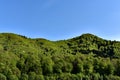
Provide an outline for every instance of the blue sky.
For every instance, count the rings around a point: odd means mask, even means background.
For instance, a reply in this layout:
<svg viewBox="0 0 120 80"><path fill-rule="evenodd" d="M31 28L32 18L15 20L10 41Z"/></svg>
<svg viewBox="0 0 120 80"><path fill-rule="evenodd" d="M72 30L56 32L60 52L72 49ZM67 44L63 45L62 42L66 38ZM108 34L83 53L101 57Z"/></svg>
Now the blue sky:
<svg viewBox="0 0 120 80"><path fill-rule="evenodd" d="M120 40L120 0L0 0L0 32L8 32L15 33L27 36L27 37L36 38L36 37L49 39L50 40L56 40L67 39L73 37L78 36L84 33L91 33L101 37L105 39L118 40Z"/></svg>

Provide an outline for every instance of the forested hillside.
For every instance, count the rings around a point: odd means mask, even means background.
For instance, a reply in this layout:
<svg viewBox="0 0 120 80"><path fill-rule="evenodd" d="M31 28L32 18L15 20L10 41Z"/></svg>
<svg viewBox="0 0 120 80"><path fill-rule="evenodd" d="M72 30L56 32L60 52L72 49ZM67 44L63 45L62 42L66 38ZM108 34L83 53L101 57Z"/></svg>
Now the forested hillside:
<svg viewBox="0 0 120 80"><path fill-rule="evenodd" d="M52 41L41 38L32 39L25 36L15 34L11 33L0 33L0 80L120 80L120 43L119 41L115 41L107 40L103 39L91 34L84 34L80 36L66 40Z"/></svg>

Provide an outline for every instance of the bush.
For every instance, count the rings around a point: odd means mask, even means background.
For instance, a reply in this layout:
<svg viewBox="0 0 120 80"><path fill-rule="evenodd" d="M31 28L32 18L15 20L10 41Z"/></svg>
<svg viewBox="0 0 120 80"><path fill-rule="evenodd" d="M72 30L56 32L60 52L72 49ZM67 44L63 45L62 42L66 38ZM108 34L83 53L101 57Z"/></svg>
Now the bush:
<svg viewBox="0 0 120 80"><path fill-rule="evenodd" d="M0 80L7 80L5 75L1 73L0 74Z"/></svg>

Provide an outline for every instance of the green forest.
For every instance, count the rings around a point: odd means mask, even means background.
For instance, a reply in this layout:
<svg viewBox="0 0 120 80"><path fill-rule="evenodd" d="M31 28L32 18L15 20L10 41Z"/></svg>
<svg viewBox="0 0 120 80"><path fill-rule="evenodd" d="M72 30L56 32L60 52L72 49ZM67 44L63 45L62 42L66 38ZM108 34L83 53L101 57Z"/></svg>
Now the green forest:
<svg viewBox="0 0 120 80"><path fill-rule="evenodd" d="M87 33L88 34L83 34L80 36L65 40L51 41L46 39L40 38L28 38L28 37L12 33L0 33L0 80L120 80L120 42L114 40L114 41L103 39L95 35Z"/></svg>

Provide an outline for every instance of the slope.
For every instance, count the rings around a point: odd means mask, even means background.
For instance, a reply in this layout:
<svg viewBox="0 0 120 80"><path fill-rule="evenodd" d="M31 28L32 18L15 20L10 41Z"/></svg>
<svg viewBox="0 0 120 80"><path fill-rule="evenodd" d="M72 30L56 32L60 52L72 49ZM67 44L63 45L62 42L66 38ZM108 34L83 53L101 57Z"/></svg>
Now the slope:
<svg viewBox="0 0 120 80"><path fill-rule="evenodd" d="M120 78L120 72L120 68L119 70L120 64L120 42L107 40L100 38L92 34L84 34L80 36L66 40L52 41L41 38L32 39L24 36L12 33L1 33L0 36L0 80L52 80L59 80L57 79L64 80L78 80L83 79L87 80L88 79L97 80L96 77L99 80L105 79L106 80L119 80Z"/></svg>

